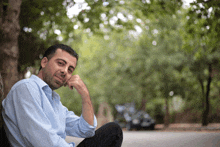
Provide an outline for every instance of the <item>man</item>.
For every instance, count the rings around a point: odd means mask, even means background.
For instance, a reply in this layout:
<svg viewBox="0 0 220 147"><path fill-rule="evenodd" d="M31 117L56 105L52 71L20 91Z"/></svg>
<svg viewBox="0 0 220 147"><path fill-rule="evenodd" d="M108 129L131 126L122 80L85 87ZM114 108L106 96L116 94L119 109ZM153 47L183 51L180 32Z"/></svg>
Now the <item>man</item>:
<svg viewBox="0 0 220 147"><path fill-rule="evenodd" d="M41 62L40 70L37 76L33 75L28 79L24 79L16 83L11 89L9 93L2 103L3 109L2 114L5 124L5 130L11 146L22 147L74 147L75 143L67 143L65 140L66 135L85 138L78 146L92 146L96 147L115 146L121 146L123 137L121 129L116 123L108 123L95 131L97 124L96 118L94 114L93 108L88 89L81 79L79 75L72 75L76 67L78 59L77 53L70 47L62 44L58 44L50 47L46 51ZM75 115L74 112L70 111L61 104L59 95L54 90L63 86L67 86L71 89L75 88L82 98L82 114L80 117Z"/></svg>

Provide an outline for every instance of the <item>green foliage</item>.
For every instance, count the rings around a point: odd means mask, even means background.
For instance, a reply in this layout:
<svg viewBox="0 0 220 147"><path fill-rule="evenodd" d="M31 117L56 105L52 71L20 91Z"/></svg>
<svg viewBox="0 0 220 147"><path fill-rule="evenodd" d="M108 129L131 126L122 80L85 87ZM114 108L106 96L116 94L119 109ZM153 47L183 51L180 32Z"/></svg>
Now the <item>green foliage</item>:
<svg viewBox="0 0 220 147"><path fill-rule="evenodd" d="M19 61L19 67L21 71L30 66L33 66L39 63L40 56L49 45L60 42L59 38L62 37L62 43L70 45L79 53L79 59L76 70L74 74L79 74L88 87L96 113L101 102L108 102L114 111L114 105L130 102L135 102L138 109L143 105L141 100L146 100L146 111L156 118L160 124L163 122L164 110L163 110L165 98L171 100L169 95L170 91L174 91L174 96L179 95L189 108L193 108L194 111L201 113L203 106L204 94L198 79L202 80L203 85L207 84L208 70L208 64L213 64L213 78L210 95L210 103L213 108L212 111L218 110L219 84L217 76L220 68L219 63L219 27L219 2L215 1L204 1L198 0L188 9L182 9L182 1L178 0L172 1L161 0L141 1L137 0L119 1L112 0L108 1L103 1L99 0L95 1L86 0L88 8L81 11L78 16L68 18L66 14L66 8L76 5L74 1L65 1L59 0L55 2L50 0L44 1L39 0L35 1L30 1L24 0L21 7L21 14L20 19L21 31L19 39L20 56ZM75 90L72 91L67 88L62 88L57 90L61 97L62 103L77 114L80 115L81 111L81 99ZM73 29L73 25L79 25L78 31ZM137 25L142 29L141 33L136 31ZM60 29L60 35L53 32ZM118 17L119 14L125 18ZM112 24L112 19L115 20Z"/></svg>
<svg viewBox="0 0 220 147"><path fill-rule="evenodd" d="M73 90L71 90L67 87L63 87L61 88L56 90L57 94L58 92L59 94L60 95L62 104L67 107L70 111L73 111L76 115L80 116L82 112L81 110L82 108L82 104L80 96L75 89Z"/></svg>
<svg viewBox="0 0 220 147"><path fill-rule="evenodd" d="M212 92L212 84L214 76L213 72L219 68L219 36L219 28L220 22L218 21L219 17L219 1L205 1L199 0L196 2L192 3L188 13L187 14L188 19L186 27L187 34L185 34L185 38L189 38L192 40L185 42L184 49L186 53L189 58L188 62L190 69L195 76L198 80L198 84L200 85L200 89L201 93L200 95L202 104L199 110L204 109L203 116L203 124L207 126L208 120L207 122L208 113L210 112L209 108L210 96Z"/></svg>
<svg viewBox="0 0 220 147"><path fill-rule="evenodd" d="M55 4L53 0L39 0L35 1L23 0L22 2L20 16L20 28L21 28L18 42L19 42L19 64L20 72L30 66L35 66L35 61L40 59L39 56L43 54L47 47L48 47L52 44L59 43L58 38L57 40L58 35L53 32L57 29L61 31L63 35L63 41L67 41L69 37L69 33L73 31L73 27L74 23L67 17L66 10L68 3L62 0L58 0ZM75 36L71 37L75 39ZM22 66L24 67L20 68Z"/></svg>
<svg viewBox="0 0 220 147"><path fill-rule="evenodd" d="M84 76L86 82L89 82L93 87L87 86L90 87L91 95L96 99L95 101L99 103L103 101L113 104L122 103L126 100L127 101L131 101L134 95L130 92L131 93L126 93L129 89L134 91L133 85L129 82L128 78L124 76L121 70L125 72L128 70L132 53L132 41L125 37L125 35L114 34L109 38L113 37L117 37L114 39L105 40L100 37L95 37L95 36L91 38L82 46L83 50L80 50L81 54L81 62L79 62L80 66L80 72L78 72Z"/></svg>
<svg viewBox="0 0 220 147"><path fill-rule="evenodd" d="M149 115L156 119L158 121L155 123L163 123L164 114L165 114L164 108L165 104L164 98L157 98L150 100L146 105L146 112L150 114Z"/></svg>

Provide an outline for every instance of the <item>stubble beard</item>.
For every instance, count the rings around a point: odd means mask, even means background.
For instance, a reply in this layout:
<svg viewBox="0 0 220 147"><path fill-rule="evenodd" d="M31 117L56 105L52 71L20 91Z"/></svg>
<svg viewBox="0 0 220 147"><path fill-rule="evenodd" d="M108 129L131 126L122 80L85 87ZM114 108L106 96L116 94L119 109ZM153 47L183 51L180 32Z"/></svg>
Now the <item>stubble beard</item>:
<svg viewBox="0 0 220 147"><path fill-rule="evenodd" d="M61 83L57 80L53 78L56 74L56 73L53 75L52 75L48 72L45 70L44 71L44 75L43 79L49 86L52 90L55 90L61 87L63 84Z"/></svg>

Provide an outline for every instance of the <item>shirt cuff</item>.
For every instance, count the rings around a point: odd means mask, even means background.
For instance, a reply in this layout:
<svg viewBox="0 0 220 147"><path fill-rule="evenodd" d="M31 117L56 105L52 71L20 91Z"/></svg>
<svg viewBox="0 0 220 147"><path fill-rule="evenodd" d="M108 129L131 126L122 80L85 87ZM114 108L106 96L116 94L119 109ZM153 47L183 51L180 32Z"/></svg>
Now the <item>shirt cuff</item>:
<svg viewBox="0 0 220 147"><path fill-rule="evenodd" d="M85 134L87 137L91 137L95 135L95 130L97 126L97 120L94 114L94 125L93 126L86 122L86 121L83 117L82 115L80 116L81 122L82 127L83 125L82 129L83 127L85 131L86 129Z"/></svg>
<svg viewBox="0 0 220 147"><path fill-rule="evenodd" d="M84 118L83 118L82 113L80 117L84 126L88 126L88 128L92 128L90 129L98 127L97 126L97 120L95 114L94 116L94 120L93 124L95 124L93 126L88 123L87 122Z"/></svg>

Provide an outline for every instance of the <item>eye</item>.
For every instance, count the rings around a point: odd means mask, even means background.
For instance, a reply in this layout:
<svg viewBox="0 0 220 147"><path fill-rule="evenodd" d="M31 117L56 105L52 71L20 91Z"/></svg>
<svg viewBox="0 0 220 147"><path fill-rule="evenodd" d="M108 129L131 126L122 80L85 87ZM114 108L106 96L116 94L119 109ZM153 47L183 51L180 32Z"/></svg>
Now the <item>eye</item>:
<svg viewBox="0 0 220 147"><path fill-rule="evenodd" d="M58 66L59 65L61 66L65 64L62 62L58 62Z"/></svg>
<svg viewBox="0 0 220 147"><path fill-rule="evenodd" d="M70 72L68 73L73 73L73 70L71 69L67 70Z"/></svg>

